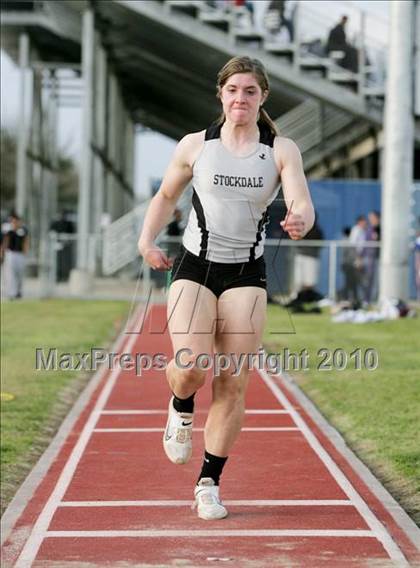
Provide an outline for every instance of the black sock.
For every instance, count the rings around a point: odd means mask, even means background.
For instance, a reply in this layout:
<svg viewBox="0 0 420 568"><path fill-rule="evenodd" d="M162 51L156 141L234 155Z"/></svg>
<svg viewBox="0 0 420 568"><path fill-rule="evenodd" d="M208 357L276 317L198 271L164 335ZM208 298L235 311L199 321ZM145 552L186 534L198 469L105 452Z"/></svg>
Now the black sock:
<svg viewBox="0 0 420 568"><path fill-rule="evenodd" d="M193 413L194 409L194 401L195 393L194 393L189 397L185 399L182 399L178 397L173 393L173 405L176 411L182 413Z"/></svg>
<svg viewBox="0 0 420 568"><path fill-rule="evenodd" d="M206 451L205 450L202 469L200 475L198 479L197 485L201 478L209 477L213 479L215 483L215 485L219 485L219 479L222 472L224 466L228 458L226 457L221 457L213 455Z"/></svg>

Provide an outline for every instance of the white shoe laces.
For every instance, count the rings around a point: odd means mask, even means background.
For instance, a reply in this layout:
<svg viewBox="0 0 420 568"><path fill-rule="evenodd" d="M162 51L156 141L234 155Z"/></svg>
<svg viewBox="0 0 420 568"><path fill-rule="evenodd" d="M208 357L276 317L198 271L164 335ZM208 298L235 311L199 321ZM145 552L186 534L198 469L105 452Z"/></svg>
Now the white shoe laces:
<svg viewBox="0 0 420 568"><path fill-rule="evenodd" d="M217 505L221 505L221 501L218 494L217 486L212 486L208 487L204 486L201 490L197 492L195 496L195 500L191 508L194 509L198 506L199 502L206 506Z"/></svg>
<svg viewBox="0 0 420 568"><path fill-rule="evenodd" d="M178 428L176 434L176 438L175 438L178 443L186 443L192 439L192 428L190 427L188 428Z"/></svg>
<svg viewBox="0 0 420 568"><path fill-rule="evenodd" d="M206 505L220 504L220 499L214 494L208 491L201 491L203 492L199 492L197 496L205 506ZM202 493L202 495L199 494Z"/></svg>
<svg viewBox="0 0 420 568"><path fill-rule="evenodd" d="M171 416L168 430L173 432L174 438L176 442L182 444L187 443L192 440L192 430L193 414L178 413L173 407L171 410L172 415ZM183 421L187 421L192 423L186 426L181 425Z"/></svg>

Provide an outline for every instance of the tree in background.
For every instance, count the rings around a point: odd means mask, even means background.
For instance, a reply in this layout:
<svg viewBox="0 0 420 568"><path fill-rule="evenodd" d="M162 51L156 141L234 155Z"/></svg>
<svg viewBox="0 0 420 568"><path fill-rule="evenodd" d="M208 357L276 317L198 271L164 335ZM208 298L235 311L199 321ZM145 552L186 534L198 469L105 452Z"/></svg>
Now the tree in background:
<svg viewBox="0 0 420 568"><path fill-rule="evenodd" d="M1 128L1 158L0 179L1 209L3 214L7 211L14 208L14 204L16 189L16 165L17 143L15 132L5 128ZM72 158L59 151L58 164L58 210L67 209L76 211L77 205L78 186L79 182L77 168Z"/></svg>
<svg viewBox="0 0 420 568"><path fill-rule="evenodd" d="M77 204L79 180L79 174L76 165L73 160L73 159L60 153L58 161L59 165L58 180L58 210L66 209L73 210L77 210Z"/></svg>
<svg viewBox="0 0 420 568"><path fill-rule="evenodd" d="M11 132L1 127L1 157L0 180L1 206L2 211L13 208L13 203L15 194L16 178L16 138Z"/></svg>

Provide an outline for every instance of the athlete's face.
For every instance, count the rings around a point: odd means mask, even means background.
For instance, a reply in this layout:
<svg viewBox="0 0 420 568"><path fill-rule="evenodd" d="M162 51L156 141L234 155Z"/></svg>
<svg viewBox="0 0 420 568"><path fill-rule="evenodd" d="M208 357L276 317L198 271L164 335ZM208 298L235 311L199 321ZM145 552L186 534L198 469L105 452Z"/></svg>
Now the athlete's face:
<svg viewBox="0 0 420 568"><path fill-rule="evenodd" d="M228 119L236 124L246 124L250 122L256 122L260 106L262 105L266 98L267 92L263 93L256 79L252 73L238 73L231 76L222 88L220 94L221 101L225 115Z"/></svg>

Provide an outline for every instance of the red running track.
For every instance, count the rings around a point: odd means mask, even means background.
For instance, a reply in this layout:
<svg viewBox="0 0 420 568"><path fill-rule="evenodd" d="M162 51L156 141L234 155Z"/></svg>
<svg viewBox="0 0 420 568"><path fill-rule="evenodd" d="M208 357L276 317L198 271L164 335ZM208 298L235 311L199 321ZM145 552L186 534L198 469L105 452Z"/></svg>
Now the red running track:
<svg viewBox="0 0 420 568"><path fill-rule="evenodd" d="M221 492L230 514L226 519L211 522L200 520L190 508L193 488L200 468L203 451L202 430L210 400L209 384L197 394L193 459L185 466L175 466L168 461L161 446L169 391L162 371L149 370L140 378L131 371L105 373L66 439L54 461L18 520L3 547L3 566L30 567L169 565L198 566L273 567L277 566L346 567L409 565L419 560L418 552L411 541L331 442L320 430L287 388L286 383L263 372L253 371L247 396L247 412L243 430L231 453L223 474ZM171 356L169 334L158 332L165 328L165 306L153 306L146 319L141 334L126 334L120 347L122 352L164 353Z"/></svg>

